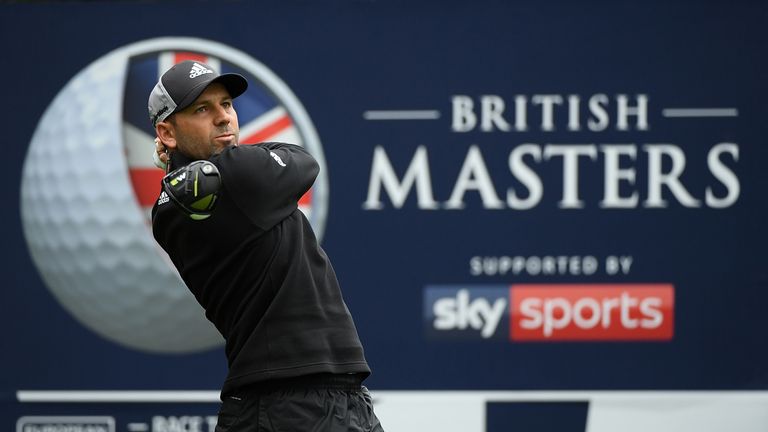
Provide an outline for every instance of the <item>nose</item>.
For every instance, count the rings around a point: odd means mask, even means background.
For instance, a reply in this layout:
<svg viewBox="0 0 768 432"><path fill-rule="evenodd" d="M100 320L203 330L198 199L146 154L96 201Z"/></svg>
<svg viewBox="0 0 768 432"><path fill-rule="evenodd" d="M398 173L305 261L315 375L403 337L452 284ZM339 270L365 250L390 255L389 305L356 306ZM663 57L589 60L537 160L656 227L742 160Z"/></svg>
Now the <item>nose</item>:
<svg viewBox="0 0 768 432"><path fill-rule="evenodd" d="M216 126L223 126L227 125L231 123L232 119L231 113L227 111L224 107L218 105L216 113L214 117L214 121Z"/></svg>

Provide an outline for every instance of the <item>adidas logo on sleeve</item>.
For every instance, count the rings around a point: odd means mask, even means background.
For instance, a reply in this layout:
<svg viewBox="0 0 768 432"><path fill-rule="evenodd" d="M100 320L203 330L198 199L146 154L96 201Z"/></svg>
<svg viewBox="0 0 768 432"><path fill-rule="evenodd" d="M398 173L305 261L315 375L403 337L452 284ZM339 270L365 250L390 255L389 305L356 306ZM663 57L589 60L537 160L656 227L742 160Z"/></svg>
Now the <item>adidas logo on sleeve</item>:
<svg viewBox="0 0 768 432"><path fill-rule="evenodd" d="M169 202L170 198L168 195L165 191L163 191L160 196L157 203L159 205L165 204L165 203Z"/></svg>

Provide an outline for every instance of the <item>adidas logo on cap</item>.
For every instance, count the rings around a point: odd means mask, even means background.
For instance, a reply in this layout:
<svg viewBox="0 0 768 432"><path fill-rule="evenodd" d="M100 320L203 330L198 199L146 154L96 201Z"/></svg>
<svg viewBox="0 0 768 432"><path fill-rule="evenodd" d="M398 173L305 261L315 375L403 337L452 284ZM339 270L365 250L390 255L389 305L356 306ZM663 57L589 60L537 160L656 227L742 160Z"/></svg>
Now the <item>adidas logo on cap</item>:
<svg viewBox="0 0 768 432"><path fill-rule="evenodd" d="M213 71L197 63L193 63L192 67L190 71L189 78L195 78L201 75L212 73L214 73Z"/></svg>

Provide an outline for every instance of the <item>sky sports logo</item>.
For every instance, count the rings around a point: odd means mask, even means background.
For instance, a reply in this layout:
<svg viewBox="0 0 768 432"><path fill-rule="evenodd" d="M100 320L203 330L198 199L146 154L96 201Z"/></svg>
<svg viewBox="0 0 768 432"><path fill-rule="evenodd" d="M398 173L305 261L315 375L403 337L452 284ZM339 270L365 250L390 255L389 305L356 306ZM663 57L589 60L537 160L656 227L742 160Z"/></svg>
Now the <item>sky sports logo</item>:
<svg viewBox="0 0 768 432"><path fill-rule="evenodd" d="M428 339L446 339L510 340L517 342L558 341L670 341L674 332L674 286L670 284L520 284L507 286L471 285L426 286L424 292L425 333Z"/></svg>

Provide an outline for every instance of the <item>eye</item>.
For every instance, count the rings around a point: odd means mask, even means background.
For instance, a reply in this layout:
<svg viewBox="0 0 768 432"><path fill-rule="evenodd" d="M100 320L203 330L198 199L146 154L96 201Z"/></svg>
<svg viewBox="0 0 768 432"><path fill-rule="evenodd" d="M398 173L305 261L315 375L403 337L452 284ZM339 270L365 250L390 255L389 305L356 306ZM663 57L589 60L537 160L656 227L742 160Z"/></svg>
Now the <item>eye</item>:
<svg viewBox="0 0 768 432"><path fill-rule="evenodd" d="M226 109L228 109L232 107L232 102L230 101L226 101L222 103L222 106Z"/></svg>
<svg viewBox="0 0 768 432"><path fill-rule="evenodd" d="M205 106L201 106L197 108L196 108L195 112L198 113L202 113L206 111L207 109L207 107Z"/></svg>

